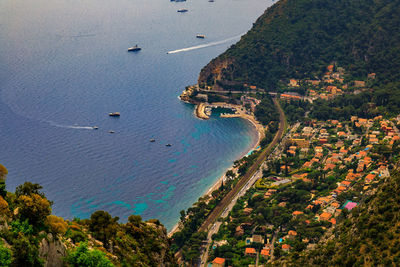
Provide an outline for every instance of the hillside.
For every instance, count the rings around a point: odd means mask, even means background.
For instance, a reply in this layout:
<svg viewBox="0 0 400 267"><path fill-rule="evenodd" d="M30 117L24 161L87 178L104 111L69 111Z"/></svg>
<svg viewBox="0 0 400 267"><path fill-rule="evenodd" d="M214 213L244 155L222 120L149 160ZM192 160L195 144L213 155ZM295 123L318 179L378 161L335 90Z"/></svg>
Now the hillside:
<svg viewBox="0 0 400 267"><path fill-rule="evenodd" d="M290 266L367 266L398 266L400 263L400 228L399 220L400 216L400 174L397 172L390 177L377 189L377 193L364 198L364 202L360 207L355 209L349 214L345 215L341 222L333 232L335 239L331 239L313 250L300 255L293 256L288 262ZM278 265L283 264L280 261Z"/></svg>
<svg viewBox="0 0 400 267"><path fill-rule="evenodd" d="M199 86L211 86L216 90L223 89L238 89L243 88L243 84L249 84L272 91L292 78L300 79L305 78L312 78L323 73L327 65L334 62L343 67L354 77L365 77L366 73L375 72L378 78L377 84L399 81L400 75L398 71L400 65L400 33L397 28L400 23L400 1L378 0L340 0L336 1L314 0L281 0L269 8L265 12L254 24L251 30L237 43L202 69L198 81Z"/></svg>
<svg viewBox="0 0 400 267"><path fill-rule="evenodd" d="M0 164L0 266L108 266L175 266L174 258L170 250L170 245L165 227L157 220L142 221L140 216L134 215L130 216L127 223L118 223L119 218L102 211L95 211L89 219L82 220L76 219L69 221L51 214L51 203L41 191L42 186L27 182L22 185L18 186L15 193L7 192L5 188L4 178L7 170Z"/></svg>

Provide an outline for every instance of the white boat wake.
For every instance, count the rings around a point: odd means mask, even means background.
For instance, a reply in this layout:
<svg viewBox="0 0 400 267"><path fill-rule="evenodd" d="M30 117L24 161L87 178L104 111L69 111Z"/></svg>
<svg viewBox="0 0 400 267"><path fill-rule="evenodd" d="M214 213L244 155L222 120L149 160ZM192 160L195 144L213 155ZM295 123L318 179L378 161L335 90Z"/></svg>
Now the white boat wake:
<svg viewBox="0 0 400 267"><path fill-rule="evenodd" d="M50 121L49 124L53 126L62 128L77 129L92 130L94 129L93 126L87 126L71 125L64 125L55 123Z"/></svg>
<svg viewBox="0 0 400 267"><path fill-rule="evenodd" d="M238 35L227 39L215 42L194 46L186 48L179 49L167 52L167 54L172 54L176 53L183 52L200 49L204 48L218 45L223 44L239 38L245 33Z"/></svg>

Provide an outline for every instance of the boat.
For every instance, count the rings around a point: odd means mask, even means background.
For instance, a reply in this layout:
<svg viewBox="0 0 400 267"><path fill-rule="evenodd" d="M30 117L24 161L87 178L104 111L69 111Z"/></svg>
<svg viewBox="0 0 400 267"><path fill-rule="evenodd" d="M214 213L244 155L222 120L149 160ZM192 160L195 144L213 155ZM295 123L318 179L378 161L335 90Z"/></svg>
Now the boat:
<svg viewBox="0 0 400 267"><path fill-rule="evenodd" d="M155 139L150 139L150 142L155 142Z"/></svg>
<svg viewBox="0 0 400 267"><path fill-rule="evenodd" d="M94 126L92 127L94 130L98 130L100 128L98 126Z"/></svg>
<svg viewBox="0 0 400 267"><path fill-rule="evenodd" d="M166 144L167 147L171 147L173 145L171 144Z"/></svg>
<svg viewBox="0 0 400 267"><path fill-rule="evenodd" d="M183 13L188 11L188 9L178 9L177 12Z"/></svg>
<svg viewBox="0 0 400 267"><path fill-rule="evenodd" d="M204 39L205 37L205 35L198 34L197 36L196 34L196 38Z"/></svg>
<svg viewBox="0 0 400 267"><path fill-rule="evenodd" d="M131 52L140 51L141 49L142 48L137 45L134 46L127 49L129 50L127 51Z"/></svg>
<svg viewBox="0 0 400 267"><path fill-rule="evenodd" d="M109 113L109 116L114 117L119 117L120 116L120 112L112 112L114 113Z"/></svg>
<svg viewBox="0 0 400 267"><path fill-rule="evenodd" d="M110 129L109 133L115 133L115 131L111 130Z"/></svg>
<svg viewBox="0 0 400 267"><path fill-rule="evenodd" d="M214 2L214 0L210 0L207 2Z"/></svg>

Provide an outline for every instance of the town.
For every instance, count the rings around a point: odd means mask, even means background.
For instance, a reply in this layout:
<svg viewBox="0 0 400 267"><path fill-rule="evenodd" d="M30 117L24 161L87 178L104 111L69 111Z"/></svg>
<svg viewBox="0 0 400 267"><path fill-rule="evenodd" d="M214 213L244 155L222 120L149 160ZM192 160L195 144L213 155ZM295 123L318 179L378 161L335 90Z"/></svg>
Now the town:
<svg viewBox="0 0 400 267"><path fill-rule="evenodd" d="M278 261L286 256L314 249L321 240L332 238L333 230L338 222L346 218L352 210L362 204L365 197L374 194L378 185L386 180L399 157L400 147L399 134L400 116L391 118L380 115L368 119L353 115L347 120L320 120L308 117L310 110L303 109L300 113L303 117L293 116L293 106L308 105L318 100L329 100L344 94L356 95L369 89L369 85L377 76L373 73L368 74L365 81L352 80L347 77L344 69L330 64L321 79L290 80L279 92L269 92L267 96L279 99L290 125L286 128L285 135L259 168L260 172L251 185L243 189L229 209L227 208L209 230L209 241L202 244L201 267L209 263L213 266L259 266ZM212 108L224 105L233 109L232 117L245 113L249 116L254 116L260 121L256 108L266 97L258 87L244 85L248 90L240 92L218 92L208 88L204 90L188 87L181 96L182 100L191 102L210 112L205 116L198 117L208 119ZM260 151L254 151L253 154L236 161L234 166L226 175L224 193L214 192L206 202L217 201L226 195L226 188L236 183L254 161ZM208 104L209 99L226 100L216 105L212 102ZM271 132L271 121L264 127L265 133Z"/></svg>

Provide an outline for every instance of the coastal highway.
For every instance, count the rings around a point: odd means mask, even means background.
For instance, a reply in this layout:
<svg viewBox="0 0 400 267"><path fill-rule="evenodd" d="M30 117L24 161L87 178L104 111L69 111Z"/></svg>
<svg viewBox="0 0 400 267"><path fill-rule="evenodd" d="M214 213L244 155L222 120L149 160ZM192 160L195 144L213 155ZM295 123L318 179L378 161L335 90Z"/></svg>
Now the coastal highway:
<svg viewBox="0 0 400 267"><path fill-rule="evenodd" d="M244 194L254 183L262 174L261 166L277 143L281 140L287 126L285 115L277 99L274 99L274 103L277 108L279 112L280 118L279 128L272 142L268 146L267 148L263 149L253 164L242 178L238 182L234 188L228 193L214 209L206 219L198 231L209 231L208 238L208 245L210 244L212 234L216 233L220 226L220 222L215 222L221 216L226 217L229 212L232 208L238 197ZM208 246L207 247L205 252L201 257L202 266L206 264L208 252Z"/></svg>

